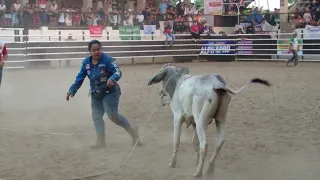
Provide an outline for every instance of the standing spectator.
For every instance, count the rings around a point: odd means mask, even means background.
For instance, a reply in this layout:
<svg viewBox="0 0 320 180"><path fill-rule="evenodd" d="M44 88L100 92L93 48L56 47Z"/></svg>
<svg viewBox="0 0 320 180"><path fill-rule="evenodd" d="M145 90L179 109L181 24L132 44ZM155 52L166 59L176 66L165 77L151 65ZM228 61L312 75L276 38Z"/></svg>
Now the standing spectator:
<svg viewBox="0 0 320 180"><path fill-rule="evenodd" d="M5 17L6 12L6 8L5 1L3 0L1 0L0 5L0 24L2 25L6 25L6 15Z"/></svg>
<svg viewBox="0 0 320 180"><path fill-rule="evenodd" d="M72 21L73 19L73 25L76 26L80 26L81 18L81 14L79 8L77 8L73 14Z"/></svg>
<svg viewBox="0 0 320 180"><path fill-rule="evenodd" d="M46 0L40 0L39 6L40 8L40 17L42 25L45 26L47 25L47 4Z"/></svg>
<svg viewBox="0 0 320 180"><path fill-rule="evenodd" d="M139 11L136 17L137 23L142 27L143 27L144 15L142 14L142 10L139 10Z"/></svg>
<svg viewBox="0 0 320 180"><path fill-rule="evenodd" d="M175 37L171 30L172 28L173 27L169 24L165 27L164 34L166 38L165 45L166 48L167 46L169 37L171 37L172 40L170 41L170 45L172 48L173 42L175 39Z"/></svg>
<svg viewBox="0 0 320 180"><path fill-rule="evenodd" d="M274 13L272 14L270 24L274 26L278 24L280 24L280 18L279 11L276 7L274 10Z"/></svg>
<svg viewBox="0 0 320 180"><path fill-rule="evenodd" d="M298 56L299 46L297 36L298 35L297 32L294 32L292 37L290 38L290 42L289 51L291 51L293 55L292 58L289 59L286 63L287 67L288 66L290 62L294 61L294 65L295 67L298 63Z"/></svg>
<svg viewBox="0 0 320 180"><path fill-rule="evenodd" d="M131 9L127 10L129 11L125 11L125 18L123 22L124 25L133 26L133 15Z"/></svg>
<svg viewBox="0 0 320 180"><path fill-rule="evenodd" d="M167 6L166 0L162 0L162 1L159 5L160 10L161 14L166 14L167 13L167 9L168 5Z"/></svg>
<svg viewBox="0 0 320 180"><path fill-rule="evenodd" d="M59 17L58 22L59 26L64 26L65 24L65 10L66 10L64 6L60 9L62 10L59 10Z"/></svg>
<svg viewBox="0 0 320 180"><path fill-rule="evenodd" d="M263 18L263 20L269 23L270 25L271 18L270 11L268 10L266 10L266 12Z"/></svg>
<svg viewBox="0 0 320 180"><path fill-rule="evenodd" d="M5 60L6 62L8 57L8 52L6 47L6 43L4 41L0 40L0 87L1 89L2 74Z"/></svg>
<svg viewBox="0 0 320 180"><path fill-rule="evenodd" d="M14 26L18 25L18 14L21 7L20 1L18 0L12 5L11 21L11 24Z"/></svg>
<svg viewBox="0 0 320 180"><path fill-rule="evenodd" d="M26 3L26 5L24 9L24 22L26 26L32 25L33 21L32 23L32 17L33 11L29 3Z"/></svg>
<svg viewBox="0 0 320 180"><path fill-rule="evenodd" d="M58 5L55 0L54 0L49 4L47 4L48 8L48 13L49 23L52 25L56 25L57 23L57 19L59 11L58 9Z"/></svg>
<svg viewBox="0 0 320 180"><path fill-rule="evenodd" d="M180 15L186 15L184 13L185 9L185 5L184 2L179 2L176 7L177 7L177 13Z"/></svg>
<svg viewBox="0 0 320 180"><path fill-rule="evenodd" d="M72 26L72 13L74 12L71 5L65 10L65 25L68 26Z"/></svg>
<svg viewBox="0 0 320 180"><path fill-rule="evenodd" d="M144 8L146 9L142 12L144 16L144 20L147 20L148 19L150 15L150 11L149 8Z"/></svg>
<svg viewBox="0 0 320 180"><path fill-rule="evenodd" d="M33 25L34 25L36 26L41 24L40 15L40 5L38 1L35 1L37 2L33 4L33 13L32 17Z"/></svg>

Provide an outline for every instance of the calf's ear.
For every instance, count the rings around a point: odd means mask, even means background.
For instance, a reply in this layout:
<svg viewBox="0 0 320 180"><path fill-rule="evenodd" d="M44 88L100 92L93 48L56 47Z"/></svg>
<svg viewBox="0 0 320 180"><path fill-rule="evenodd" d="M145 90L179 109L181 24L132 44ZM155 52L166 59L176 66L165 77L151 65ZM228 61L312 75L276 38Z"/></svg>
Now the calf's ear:
<svg viewBox="0 0 320 180"><path fill-rule="evenodd" d="M149 80L148 85L150 85L158 83L163 80L166 75L167 75L167 71L163 71L159 72L159 73L155 75Z"/></svg>

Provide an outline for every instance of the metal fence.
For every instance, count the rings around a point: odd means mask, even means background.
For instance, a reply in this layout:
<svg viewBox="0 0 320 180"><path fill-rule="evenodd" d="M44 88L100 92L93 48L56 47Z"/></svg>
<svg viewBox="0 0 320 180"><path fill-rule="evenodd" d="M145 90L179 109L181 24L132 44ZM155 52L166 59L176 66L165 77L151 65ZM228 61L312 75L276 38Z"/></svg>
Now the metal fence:
<svg viewBox="0 0 320 180"><path fill-rule="evenodd" d="M282 61L286 60L292 55L288 50L291 33L272 33L270 34L256 34L252 35L248 34L226 35L202 35L201 39L193 39L190 34L176 34L176 39L171 47L166 47L163 39L158 38L164 35L139 35L142 36L149 36L149 40L101 40L104 51L117 59L123 59L121 58L131 59L132 63L138 62L142 58L173 57L172 61L187 61L195 59L202 59L218 61L256 61L260 60L273 61ZM50 62L57 61L61 62L64 61L68 62L73 61L82 61L84 57L88 56L87 42L86 35L72 35L74 36L81 36L82 41L28 41L32 36L24 35L16 35L20 41L16 42L8 42L7 46L9 53L8 63L7 61L5 68L24 68L31 64L45 64L50 66ZM299 56L301 61L320 61L318 54L320 50L320 39L304 38L306 34L298 30L299 36L298 36L300 48ZM109 35L107 36L118 36L120 35ZM126 35L130 37L135 35ZM105 37L104 39L110 39Z"/></svg>

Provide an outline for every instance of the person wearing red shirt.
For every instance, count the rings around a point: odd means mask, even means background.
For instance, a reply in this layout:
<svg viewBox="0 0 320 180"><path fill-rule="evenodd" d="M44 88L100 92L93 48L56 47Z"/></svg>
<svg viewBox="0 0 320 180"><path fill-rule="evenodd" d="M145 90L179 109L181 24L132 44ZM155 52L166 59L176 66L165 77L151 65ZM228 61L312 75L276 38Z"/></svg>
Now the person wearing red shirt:
<svg viewBox="0 0 320 180"><path fill-rule="evenodd" d="M165 27L164 34L166 38L165 45L166 48L167 46L169 37L171 37L172 41L171 39L170 43L171 48L173 45L172 44L174 40L175 42L175 37L171 30L171 25L169 24Z"/></svg>
<svg viewBox="0 0 320 180"><path fill-rule="evenodd" d="M196 40L194 39L200 39L200 31L198 26L195 22L191 27L190 30L191 28L191 34L194 41Z"/></svg>
<svg viewBox="0 0 320 180"><path fill-rule="evenodd" d="M2 74L2 73L4 65L4 61L6 61L8 57L8 54L5 42L0 40L0 86L1 88Z"/></svg>

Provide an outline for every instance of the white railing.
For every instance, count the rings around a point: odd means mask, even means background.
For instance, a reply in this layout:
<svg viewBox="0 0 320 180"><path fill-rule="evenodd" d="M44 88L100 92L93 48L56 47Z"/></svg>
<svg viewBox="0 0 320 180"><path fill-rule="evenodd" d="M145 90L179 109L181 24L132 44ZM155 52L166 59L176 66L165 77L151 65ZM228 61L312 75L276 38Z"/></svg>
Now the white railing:
<svg viewBox="0 0 320 180"><path fill-rule="evenodd" d="M190 34L176 34L175 37L181 37L184 39L176 39L172 48L165 48L163 35L159 34L153 35L140 35L140 37L161 37L162 39L123 40L101 40L106 53L110 54L116 58L130 58L134 59L141 58L174 57L192 56L200 59L203 55L205 58L221 56L229 56L232 60L245 61L251 60L284 61L292 54L288 53L289 37L293 33L276 33L271 36L264 34L259 35L243 34L223 36L219 35L214 35L214 40L203 34L202 39L194 40L189 38ZM8 43L9 59L5 68L24 68L27 62L52 61L79 61L89 54L86 44L87 40L69 41L52 41L48 42L38 41L24 41L32 37L39 37L35 35L30 36L12 35L14 37L22 37L20 42L16 42ZM320 39L304 39L305 34L309 37L313 34L317 35L320 33L310 33L306 34L301 31L297 34L303 42L301 50L301 61L320 61L318 53L320 50ZM149 45L145 42L153 42L158 42ZM114 45L108 44L113 42L118 43ZM311 49L318 45L318 49ZM108 34L108 36L120 36ZM142 42L136 46L136 42ZM129 44L135 42L134 46ZM47 35L41 35L42 38ZM42 59L36 56L42 56ZM115 50L110 50L112 48Z"/></svg>

